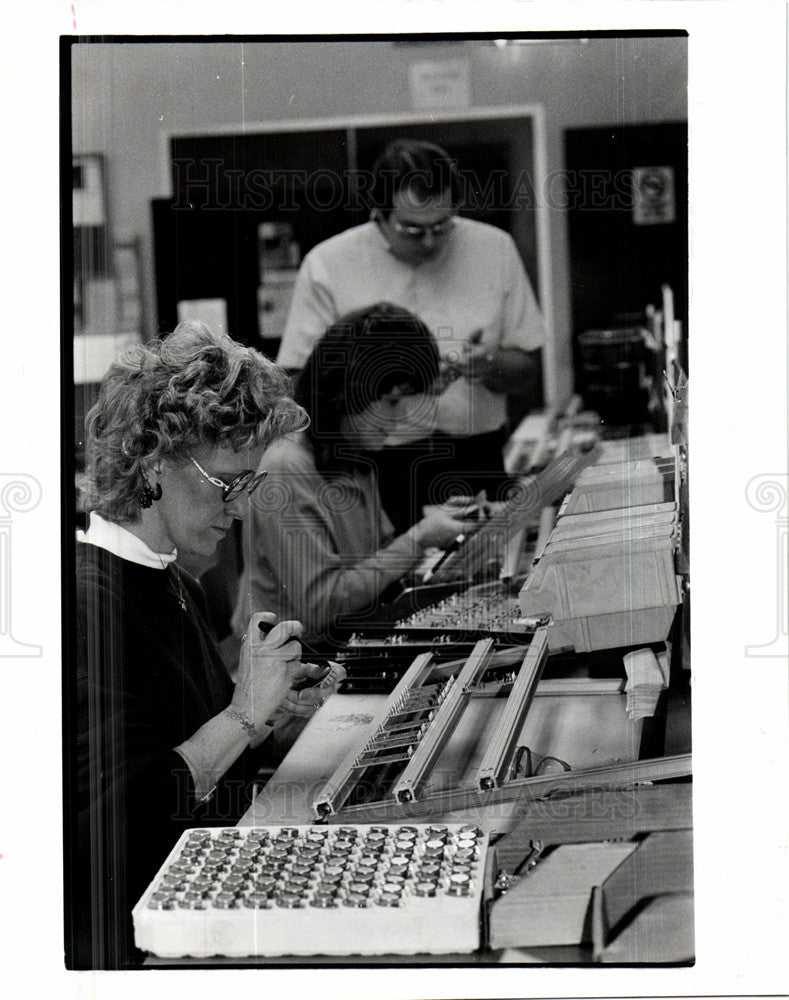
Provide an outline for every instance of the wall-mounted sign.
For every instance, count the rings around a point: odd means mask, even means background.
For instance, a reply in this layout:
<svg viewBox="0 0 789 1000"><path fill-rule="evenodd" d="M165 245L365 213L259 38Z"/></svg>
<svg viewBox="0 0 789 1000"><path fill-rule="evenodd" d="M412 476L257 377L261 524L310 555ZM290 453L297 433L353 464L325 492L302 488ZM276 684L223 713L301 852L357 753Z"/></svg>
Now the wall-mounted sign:
<svg viewBox="0 0 789 1000"><path fill-rule="evenodd" d="M652 225L672 223L676 218L674 167L666 166L658 167L637 167L633 169L633 224L638 225Z"/></svg>
<svg viewBox="0 0 789 1000"><path fill-rule="evenodd" d="M102 226L106 224L105 186L103 157L99 154L86 154L73 156L72 175L73 219L74 226Z"/></svg>
<svg viewBox="0 0 789 1000"><path fill-rule="evenodd" d="M457 59L414 62L410 68L410 87L412 108L418 109L466 108L471 105L470 60Z"/></svg>

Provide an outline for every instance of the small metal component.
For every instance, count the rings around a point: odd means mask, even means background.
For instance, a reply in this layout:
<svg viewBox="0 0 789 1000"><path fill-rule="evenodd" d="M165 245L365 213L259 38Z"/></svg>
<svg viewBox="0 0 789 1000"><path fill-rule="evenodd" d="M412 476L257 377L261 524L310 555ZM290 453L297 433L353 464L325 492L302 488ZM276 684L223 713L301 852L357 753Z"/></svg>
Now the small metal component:
<svg viewBox="0 0 789 1000"><path fill-rule="evenodd" d="M177 875L186 875L194 873L194 867L182 861L178 861L169 867L168 874Z"/></svg>
<svg viewBox="0 0 789 1000"><path fill-rule="evenodd" d="M229 892L233 892L237 894L241 891L245 884L245 880L239 875L229 875L222 884L222 890Z"/></svg>
<svg viewBox="0 0 789 1000"><path fill-rule="evenodd" d="M506 873L502 871L499 871L494 883L494 890L500 895L504 893L521 879L519 876Z"/></svg>
<svg viewBox="0 0 789 1000"><path fill-rule="evenodd" d="M416 883L414 890L415 895L421 897L430 897L435 896L436 888L436 884L431 881L421 881Z"/></svg>
<svg viewBox="0 0 789 1000"><path fill-rule="evenodd" d="M350 907L363 908L367 906L368 902L367 896L359 893L349 893L343 901L343 905Z"/></svg>
<svg viewBox="0 0 789 1000"><path fill-rule="evenodd" d="M397 907L400 905L400 895L390 892L382 891L376 899L376 904L380 906Z"/></svg>
<svg viewBox="0 0 789 1000"><path fill-rule="evenodd" d="M334 895L326 894L318 894L316 893L310 901L310 906L317 908L335 908L337 904Z"/></svg>
<svg viewBox="0 0 789 1000"><path fill-rule="evenodd" d="M352 878L359 881L370 882L374 877L377 869L369 866L358 865L352 874Z"/></svg>
<svg viewBox="0 0 789 1000"><path fill-rule="evenodd" d="M463 848L457 850L454 855L454 859L458 861L471 861L476 860L478 853L476 848Z"/></svg>
<svg viewBox="0 0 789 1000"><path fill-rule="evenodd" d="M245 908L264 909L272 908L272 901L266 893L253 892L243 900Z"/></svg>
<svg viewBox="0 0 789 1000"><path fill-rule="evenodd" d="M194 900L206 898L208 894L208 890L202 889L201 890L189 889L184 894L184 899L186 899L194 901Z"/></svg>
<svg viewBox="0 0 789 1000"><path fill-rule="evenodd" d="M302 906L302 898L298 893L282 891L276 897L277 905L283 908L298 908Z"/></svg>
<svg viewBox="0 0 789 1000"><path fill-rule="evenodd" d="M179 908L183 909L204 910L205 908L205 903L202 897L193 898L184 896L178 903Z"/></svg>

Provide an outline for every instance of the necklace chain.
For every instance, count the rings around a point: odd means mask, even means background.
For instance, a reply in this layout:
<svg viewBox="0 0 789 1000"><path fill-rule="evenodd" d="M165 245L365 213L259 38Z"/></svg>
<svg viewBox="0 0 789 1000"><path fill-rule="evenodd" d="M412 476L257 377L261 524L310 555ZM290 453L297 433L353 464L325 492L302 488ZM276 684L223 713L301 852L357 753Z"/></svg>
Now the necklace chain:
<svg viewBox="0 0 789 1000"><path fill-rule="evenodd" d="M175 565L175 572L177 583L177 595L178 602L182 610L186 612L186 604L183 591L180 573L179 569Z"/></svg>
<svg viewBox="0 0 789 1000"><path fill-rule="evenodd" d="M183 612L187 610L181 579L180 571L176 563L171 564L174 571L175 581L173 579L173 574L169 573L169 567L159 556L163 570L168 573L170 585L177 599L179 605Z"/></svg>

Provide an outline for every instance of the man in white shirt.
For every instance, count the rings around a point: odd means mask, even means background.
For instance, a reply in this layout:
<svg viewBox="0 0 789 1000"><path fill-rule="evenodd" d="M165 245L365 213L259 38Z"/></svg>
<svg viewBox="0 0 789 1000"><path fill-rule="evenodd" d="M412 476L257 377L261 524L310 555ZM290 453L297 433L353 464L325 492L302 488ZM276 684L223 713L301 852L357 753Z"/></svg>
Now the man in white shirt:
<svg viewBox="0 0 789 1000"><path fill-rule="evenodd" d="M421 407L435 416L433 426L423 428L422 441L387 449L378 464L381 492L385 505L393 490L410 496L408 510L388 509L399 529L419 516L422 503L440 500L446 492L477 492L484 487L492 495L503 478L501 448L506 436L506 393L523 391L525 378L537 367L544 338L543 318L513 239L501 229L457 216L459 180L454 161L438 146L414 140L396 140L388 145L373 169L371 220L320 243L306 256L298 276L277 362L291 369L300 369L325 328L345 314L383 300L413 312L428 325L438 344L444 375L435 407Z"/></svg>

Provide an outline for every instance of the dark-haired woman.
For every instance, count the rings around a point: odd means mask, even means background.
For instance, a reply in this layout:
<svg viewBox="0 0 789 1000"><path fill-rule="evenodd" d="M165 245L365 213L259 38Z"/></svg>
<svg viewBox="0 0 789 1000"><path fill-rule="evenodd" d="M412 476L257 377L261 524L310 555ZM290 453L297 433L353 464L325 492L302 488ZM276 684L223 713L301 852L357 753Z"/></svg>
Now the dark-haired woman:
<svg viewBox="0 0 789 1000"><path fill-rule="evenodd" d="M281 621L265 636L257 624L276 620L258 607L243 625L249 636L242 646L234 685L212 640L198 586L175 562L180 555L209 556L234 519L242 516L265 474L257 468L268 444L306 425L306 414L290 397L288 376L263 356L197 324L184 324L163 341L134 349L109 369L87 424L86 500L92 516L76 552L74 671L69 707L71 821L66 869L70 915L66 955L73 968L123 968L136 964L130 911L185 826L235 823L247 806L251 782L260 765L258 749L272 730L268 720L313 712L315 695L294 690L318 669L300 664L299 622Z"/></svg>
<svg viewBox="0 0 789 1000"><path fill-rule="evenodd" d="M336 617L371 607L383 592L421 561L427 548L448 546L460 533L474 531L475 525L436 506L396 538L378 493L375 461L369 458L387 445L423 438L434 417L435 398L430 391L438 375L438 353L430 332L416 316L390 304L380 303L347 315L331 326L314 348L298 380L294 397L309 413L312 421L305 433L278 442L264 454L269 477L251 501L249 517L244 522L244 570L232 627L240 636L251 607L268 607L285 617L295 616L305 624L304 643L321 643ZM409 491L410 483L402 482L402 491Z"/></svg>

